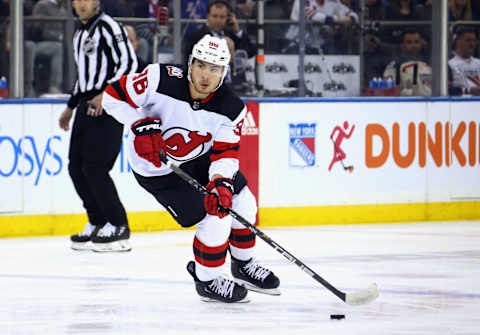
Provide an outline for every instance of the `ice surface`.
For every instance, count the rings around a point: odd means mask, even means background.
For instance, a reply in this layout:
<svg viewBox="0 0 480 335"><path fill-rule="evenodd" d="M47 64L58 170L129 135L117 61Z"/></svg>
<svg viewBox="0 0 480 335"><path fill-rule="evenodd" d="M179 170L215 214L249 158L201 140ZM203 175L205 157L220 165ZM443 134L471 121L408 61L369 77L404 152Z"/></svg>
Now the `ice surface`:
<svg viewBox="0 0 480 335"><path fill-rule="evenodd" d="M480 222L328 226L264 229L265 233L339 289L348 293L364 289L374 282L378 285L380 296L371 304L353 307L344 303L261 240L257 238L257 254L262 263L273 270L281 279L282 296L268 296L250 292L250 304L201 303L194 289L193 283L185 268L192 255L193 231L171 231L156 233L133 234L131 240L133 251L129 253L102 254L71 251L67 237L11 239L0 239L0 334L139 334L276 334L323 334L400 335L407 334L480 335ZM330 320L330 314L346 314L344 320Z"/></svg>

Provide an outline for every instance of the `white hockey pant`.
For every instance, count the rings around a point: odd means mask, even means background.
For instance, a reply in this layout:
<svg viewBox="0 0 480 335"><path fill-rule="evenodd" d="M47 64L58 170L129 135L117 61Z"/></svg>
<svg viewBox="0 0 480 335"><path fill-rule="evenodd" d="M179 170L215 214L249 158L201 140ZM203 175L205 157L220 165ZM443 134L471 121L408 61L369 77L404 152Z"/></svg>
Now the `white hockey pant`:
<svg viewBox="0 0 480 335"><path fill-rule="evenodd" d="M233 257L243 260L247 260L254 256L254 252L255 236L246 231L247 228L229 215L221 219L216 216L207 214L205 218L196 225L196 231L194 245L196 268L197 277L202 281L208 281L218 277L221 273L225 260L227 248L229 247ZM256 221L257 208L255 198L248 187L244 187L242 191L238 194L233 196L232 203L232 209L252 224ZM248 234L252 241L245 243L236 243L233 241L229 241L229 237L232 232L243 232L243 235ZM237 245L236 247L232 243Z"/></svg>

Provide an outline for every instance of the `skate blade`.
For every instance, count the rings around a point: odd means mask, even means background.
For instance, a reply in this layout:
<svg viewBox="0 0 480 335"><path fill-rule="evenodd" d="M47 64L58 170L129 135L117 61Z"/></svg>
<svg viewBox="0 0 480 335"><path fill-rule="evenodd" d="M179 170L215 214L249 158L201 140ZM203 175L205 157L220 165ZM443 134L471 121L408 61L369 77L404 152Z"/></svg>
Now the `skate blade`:
<svg viewBox="0 0 480 335"><path fill-rule="evenodd" d="M244 298L244 299L234 302L229 302L229 303L222 301L206 297L200 296L200 300L204 302L213 303L230 304L249 303L250 301L251 300L247 297Z"/></svg>
<svg viewBox="0 0 480 335"><path fill-rule="evenodd" d="M235 278L234 280L239 284L243 286L250 291L254 291L255 292L274 296L278 296L281 295L281 291L277 288L269 289L263 289L256 286L246 281L239 279Z"/></svg>
<svg viewBox="0 0 480 335"><path fill-rule="evenodd" d="M92 244L89 240L88 242L72 242L71 245L71 249L75 250L76 251L88 251L92 250Z"/></svg>
<svg viewBox="0 0 480 335"><path fill-rule="evenodd" d="M96 252L127 252L132 250L129 240L119 240L121 241L117 241L108 243L93 243L93 245L92 250Z"/></svg>

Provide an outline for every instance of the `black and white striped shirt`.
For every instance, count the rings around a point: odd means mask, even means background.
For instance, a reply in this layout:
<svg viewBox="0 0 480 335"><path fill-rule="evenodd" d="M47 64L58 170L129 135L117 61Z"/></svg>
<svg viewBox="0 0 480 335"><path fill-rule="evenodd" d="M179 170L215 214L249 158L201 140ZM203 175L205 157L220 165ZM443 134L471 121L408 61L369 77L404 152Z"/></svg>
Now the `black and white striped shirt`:
<svg viewBox="0 0 480 335"><path fill-rule="evenodd" d="M89 99L102 92L109 83L119 80L121 76L133 73L137 70L137 60L134 49L123 26L107 14L101 12L93 17L85 24L83 24L75 31L73 39L73 47L74 57L77 67L77 79L71 97L68 102L68 106L73 109L78 105L80 99L85 98Z"/></svg>

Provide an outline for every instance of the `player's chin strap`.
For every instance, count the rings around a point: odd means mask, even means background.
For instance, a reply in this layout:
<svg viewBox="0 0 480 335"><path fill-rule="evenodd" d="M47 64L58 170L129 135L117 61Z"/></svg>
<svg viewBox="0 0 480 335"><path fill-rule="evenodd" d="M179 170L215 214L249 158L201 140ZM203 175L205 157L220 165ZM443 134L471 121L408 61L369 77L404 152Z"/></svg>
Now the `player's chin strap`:
<svg viewBox="0 0 480 335"><path fill-rule="evenodd" d="M281 254L288 260L299 267L310 276L347 304L354 306L367 304L375 300L379 295L376 283L370 285L369 287L360 291L351 293L344 293L333 286L301 261L291 254L256 227L230 208L224 209L235 219L241 223L246 227L254 234L259 237ZM205 187L175 164L168 160L164 151L160 151L160 160L165 164L176 174L198 192L205 195L210 193Z"/></svg>

